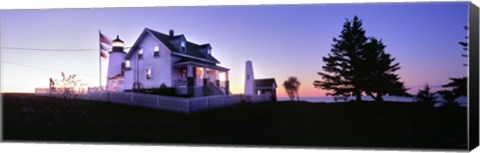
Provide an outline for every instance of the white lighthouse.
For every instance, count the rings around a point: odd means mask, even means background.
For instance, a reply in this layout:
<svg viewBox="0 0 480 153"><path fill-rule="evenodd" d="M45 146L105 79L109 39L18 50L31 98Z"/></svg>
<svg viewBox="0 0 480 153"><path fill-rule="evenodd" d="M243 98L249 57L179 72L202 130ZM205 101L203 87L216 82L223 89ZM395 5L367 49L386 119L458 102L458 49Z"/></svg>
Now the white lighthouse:
<svg viewBox="0 0 480 153"><path fill-rule="evenodd" d="M244 95L255 95L255 81L254 76L252 63L251 61L247 61L246 63L245 72L245 82L244 91Z"/></svg>
<svg viewBox="0 0 480 153"><path fill-rule="evenodd" d="M123 91L124 87L124 83L123 70L125 66L125 64L130 64L128 63L124 63L124 59L126 54L124 51L124 42L120 39L118 35L116 39L112 41L112 49L109 53L109 60L107 77L107 90L112 91Z"/></svg>

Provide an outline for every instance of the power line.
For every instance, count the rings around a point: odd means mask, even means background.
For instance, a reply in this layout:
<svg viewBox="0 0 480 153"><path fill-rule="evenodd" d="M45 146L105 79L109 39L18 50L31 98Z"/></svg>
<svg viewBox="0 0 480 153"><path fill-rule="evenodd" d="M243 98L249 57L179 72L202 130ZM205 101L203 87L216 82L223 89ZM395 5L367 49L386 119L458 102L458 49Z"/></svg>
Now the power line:
<svg viewBox="0 0 480 153"><path fill-rule="evenodd" d="M0 61L1 63L5 63L19 66L30 68L45 70L49 71L58 72L67 72L65 71L64 71L53 69L40 67L28 65L20 64L8 61ZM75 73L72 74L78 74L87 76L92 77L99 77L94 75L89 74ZM70 71L69 73L71 73Z"/></svg>
<svg viewBox="0 0 480 153"><path fill-rule="evenodd" d="M96 51L100 50L98 48L96 49L53 49L37 48L29 48L13 47L1 47L2 51L4 50L2 49L10 50L14 50L31 51L49 51L66 52L83 52ZM130 49L132 47L123 47L126 49Z"/></svg>
<svg viewBox="0 0 480 153"><path fill-rule="evenodd" d="M40 51L79 51L77 52L86 51L97 51L100 49L48 49L32 48L27 48L11 47L1 47L1 49L14 50L23 50Z"/></svg>

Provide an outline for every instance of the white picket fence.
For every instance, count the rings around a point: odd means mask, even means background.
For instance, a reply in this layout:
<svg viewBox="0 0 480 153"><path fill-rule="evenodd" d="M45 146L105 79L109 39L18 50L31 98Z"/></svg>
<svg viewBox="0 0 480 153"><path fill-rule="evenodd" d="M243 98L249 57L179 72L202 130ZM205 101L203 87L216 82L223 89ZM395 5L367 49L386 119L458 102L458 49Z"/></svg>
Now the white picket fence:
<svg viewBox="0 0 480 153"><path fill-rule="evenodd" d="M91 92L87 94L80 94L74 95L68 98L100 101L120 104L131 105L164 110L182 113L192 113L207 110L230 106L241 103L242 101L256 103L256 102L271 101L271 95L257 95L253 96L233 95L225 95L209 96L186 98L180 97L162 96L158 95L148 94L129 92L116 92L99 91L95 92ZM39 92L35 94L41 96L46 96L59 97L64 98L63 95L54 94L50 94L44 90L38 90Z"/></svg>

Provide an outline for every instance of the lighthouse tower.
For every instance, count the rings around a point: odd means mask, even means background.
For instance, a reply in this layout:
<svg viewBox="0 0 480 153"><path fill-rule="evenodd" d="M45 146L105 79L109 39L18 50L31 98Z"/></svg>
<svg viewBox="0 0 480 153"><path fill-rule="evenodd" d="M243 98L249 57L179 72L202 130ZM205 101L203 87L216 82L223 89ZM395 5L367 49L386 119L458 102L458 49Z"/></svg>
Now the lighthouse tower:
<svg viewBox="0 0 480 153"><path fill-rule="evenodd" d="M112 41L112 49L109 53L109 60L107 77L107 90L112 91L121 91L124 89L123 80L123 64L126 53L124 51L124 42L120 39L118 35L117 35L116 39Z"/></svg>
<svg viewBox="0 0 480 153"><path fill-rule="evenodd" d="M245 82L244 91L244 95L254 95L256 94L255 85L255 81L254 76L252 63L251 61L247 61L246 63L245 74Z"/></svg>

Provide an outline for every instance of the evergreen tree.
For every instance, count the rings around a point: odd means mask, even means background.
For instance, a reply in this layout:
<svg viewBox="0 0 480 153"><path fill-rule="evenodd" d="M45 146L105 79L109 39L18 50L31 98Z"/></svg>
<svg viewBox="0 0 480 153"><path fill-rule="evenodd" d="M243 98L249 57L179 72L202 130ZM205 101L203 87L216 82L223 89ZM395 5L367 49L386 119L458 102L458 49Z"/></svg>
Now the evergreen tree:
<svg viewBox="0 0 480 153"><path fill-rule="evenodd" d="M364 49L362 61L359 65L360 69L364 74L362 74L363 78L361 86L360 86L368 96L370 96L378 102L383 101L383 96L388 95L404 96L407 95L403 82L400 82L399 76L395 72L400 69L399 63L395 63L395 58L392 58L391 55L385 52L385 46L382 41L375 38L369 38L369 42L365 45Z"/></svg>
<svg viewBox="0 0 480 153"><path fill-rule="evenodd" d="M362 91L360 87L362 82L362 72L360 69L359 64L362 60L360 55L367 41L367 37L365 35L365 31L362 27L362 22L356 15L352 21L348 20L345 22L339 38L333 38L333 42L331 52L328 56L322 58L325 64L322 68L324 72L317 72L323 79L322 81L318 80L314 82L314 86L321 89L328 90L327 95L337 97L335 98L341 97L345 98L349 96L355 96L356 101L361 101Z"/></svg>
<svg viewBox="0 0 480 153"><path fill-rule="evenodd" d="M434 106L437 101L437 97L434 93L430 91L430 88L428 84L426 84L423 89L419 90L418 91L416 96L415 97L415 98L417 102L425 104L430 106Z"/></svg>
<svg viewBox="0 0 480 153"><path fill-rule="evenodd" d="M468 42L466 41L460 41L462 42L458 42L463 48L463 50L468 52ZM468 54L461 54L462 57L468 58ZM468 30L468 26L464 26L464 28L467 32ZM468 40L468 36L464 36L466 37L464 38ZM469 65L465 63L466 64L462 64L465 66Z"/></svg>
<svg viewBox="0 0 480 153"><path fill-rule="evenodd" d="M459 96L467 96L467 77L462 77L464 78L448 78L452 81L447 84L441 86L447 88L452 88L452 91L458 99Z"/></svg>
<svg viewBox="0 0 480 153"><path fill-rule="evenodd" d="M453 91L446 90L443 90L436 92L441 96L444 101L441 103L443 103L443 107L451 108L455 108L460 106L460 105L456 100L457 96L456 95Z"/></svg>
<svg viewBox="0 0 480 153"><path fill-rule="evenodd" d="M394 63L395 59L389 54L384 51L386 46L380 41L374 38L366 38L365 31L362 27L362 21L355 16L352 22L348 20L344 23L343 29L338 39L334 37L331 51L327 56L322 58L325 64L322 68L324 72L317 72L323 80L318 80L314 81L314 86L321 89L328 90L327 95L345 99L350 96L355 96L356 101L361 101L361 97L363 93L372 97L377 101L383 101L383 96L390 95L407 95L403 82L399 81L399 77L395 72L400 69L399 63Z"/></svg>
<svg viewBox="0 0 480 153"><path fill-rule="evenodd" d="M457 98L461 96L467 96L467 77L464 77L460 78L448 78L452 81L444 85L442 85L442 87L447 88L452 88L452 92L454 97ZM468 42L459 42L459 43L462 47L464 51L468 51ZM463 54L460 56L468 58L468 56L467 54ZM463 28L468 31L468 27L466 26ZM468 39L468 35L464 38ZM467 66L467 64L462 64L465 66ZM447 94L449 94L448 92Z"/></svg>

